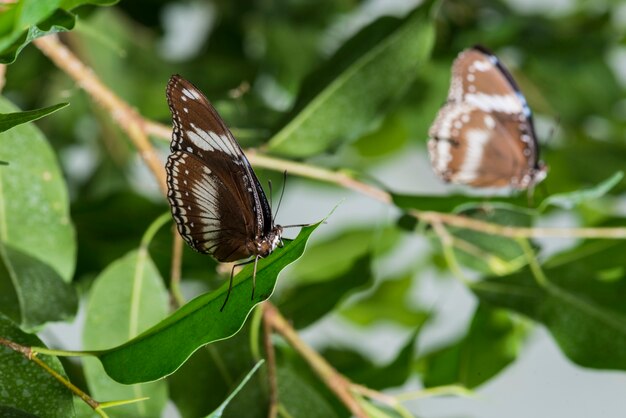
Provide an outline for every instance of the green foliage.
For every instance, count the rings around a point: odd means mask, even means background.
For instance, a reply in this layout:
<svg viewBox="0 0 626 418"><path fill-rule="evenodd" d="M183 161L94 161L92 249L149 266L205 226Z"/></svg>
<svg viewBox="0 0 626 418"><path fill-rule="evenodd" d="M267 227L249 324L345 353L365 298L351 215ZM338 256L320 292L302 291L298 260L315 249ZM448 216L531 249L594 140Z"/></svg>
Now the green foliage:
<svg viewBox="0 0 626 418"><path fill-rule="evenodd" d="M25 417L58 418L73 416L74 412L71 393L48 373L32 362L27 360L22 354L15 352L4 346L0 346L0 374L2 385L0 392L0 415L4 417ZM29 346L42 346L43 344L35 335L24 333L19 327L4 316L0 314L0 336L22 345ZM50 366L56 372L66 376L62 366L58 359L52 356L40 356L40 359Z"/></svg>
<svg viewBox="0 0 626 418"><path fill-rule="evenodd" d="M474 389L492 383L522 354L534 324L545 326L565 357L584 368L626 371L626 248L622 230L612 229L618 239L567 238L557 250L542 240L515 239L515 233L547 232L543 227L577 227L624 228L625 87L616 63L624 42L617 3L598 7L573 1L570 10L553 13L524 12L503 1L440 1L397 11L391 2L379 2L382 12L372 11L371 2L336 1L224 2L77 0L25 0L0 3L0 63L8 63L0 108L0 337L27 345L43 346L41 339L25 332L46 330L48 322L73 320L79 300L86 301L81 350L94 350L95 358L60 363L55 356L38 356L100 403L148 397L144 402L106 408L109 417L157 417L171 400L182 417L266 417L271 398L261 303L269 298L289 322L337 371L354 382L392 395L416 384L427 388L455 384ZM188 302L172 313L170 302L179 289L172 279L173 230L149 224L169 207L145 169L139 152L118 124L118 114L108 115L73 79L51 65L36 47L24 48L39 37L58 32L73 52L109 88L150 121L171 124L163 90L170 73L181 73L205 92L243 145L283 157L270 172L256 171L263 184L271 177L277 185L283 167L310 180L287 182L284 207L324 216L311 201L346 198L349 213L354 195L321 187L320 178L348 187L373 187L390 192L392 212L365 204L358 212L303 228L298 237L258 263L255 299L251 301L253 265L246 266L235 276L232 294L222 313L230 268L184 246L180 289ZM474 193L465 187L445 186L429 173L425 140L429 128L449 89L450 64L460 50L477 43L490 47L508 65L533 110L548 176L532 193ZM33 362L0 344L0 417L93 417L97 414ZM280 417L344 417L352 414L287 338L268 336L275 354ZM431 295L449 276L455 275L478 304L475 311L455 315L457 335L435 341L445 297ZM407 418L408 411L354 394L370 416ZM366 348L384 346L387 332L406 339L386 362ZM179 14L186 11L204 23L199 29L187 15L184 30L176 29ZM41 335L48 344L67 347L64 337ZM155 137L150 140L162 157L167 153L168 144ZM293 189L306 198L289 200ZM360 210L372 216L362 222Z"/></svg>
<svg viewBox="0 0 626 418"><path fill-rule="evenodd" d="M69 12L77 7L85 4L108 5L114 4L118 0L21 0L16 3L7 3L1 6L4 10L0 10L0 50L0 63L5 64L12 63L23 48L37 38L51 34L70 30L74 27L76 16Z"/></svg>
<svg viewBox="0 0 626 418"><path fill-rule="evenodd" d="M248 265L234 277L232 292L223 312L219 312L229 287L227 282L216 291L199 296L179 309L173 314L133 339L118 347L98 352L97 355L109 375L119 382L127 384L156 380L172 373L195 351L205 344L227 338L239 330L253 307L268 298L272 294L278 274L286 266L296 260L303 254L307 239L319 224L313 226L305 227L294 241L285 244L284 249L277 249L270 258L258 260L255 299L251 299L253 264ZM215 321L206 321L206 317L220 317Z"/></svg>

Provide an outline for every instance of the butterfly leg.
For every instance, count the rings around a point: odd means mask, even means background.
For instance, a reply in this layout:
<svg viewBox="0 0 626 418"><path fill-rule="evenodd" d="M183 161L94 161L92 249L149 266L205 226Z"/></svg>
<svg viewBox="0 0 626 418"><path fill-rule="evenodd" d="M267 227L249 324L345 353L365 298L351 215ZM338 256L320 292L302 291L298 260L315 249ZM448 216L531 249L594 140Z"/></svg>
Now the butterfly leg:
<svg viewBox="0 0 626 418"><path fill-rule="evenodd" d="M257 266L258 260L260 257L261 256L257 255L254 260L253 280L253 282L251 300L254 300L255 289L256 285L256 278Z"/></svg>
<svg viewBox="0 0 626 418"><path fill-rule="evenodd" d="M229 286L226 297L222 306L219 311L222 312L229 298L232 288L235 268L249 264L253 262L255 263L254 269L253 282L253 297L254 295L254 290L256 271L256 261L258 260L258 256L253 259L241 263L235 264L234 264L231 270L230 278L229 282Z"/></svg>

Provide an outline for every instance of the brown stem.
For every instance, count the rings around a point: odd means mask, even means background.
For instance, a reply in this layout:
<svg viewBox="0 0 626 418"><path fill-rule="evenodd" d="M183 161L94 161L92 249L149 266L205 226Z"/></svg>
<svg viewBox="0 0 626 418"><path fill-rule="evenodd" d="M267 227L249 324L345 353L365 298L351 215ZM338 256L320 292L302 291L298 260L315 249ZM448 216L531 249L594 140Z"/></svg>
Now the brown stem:
<svg viewBox="0 0 626 418"><path fill-rule="evenodd" d="M309 346L301 340L298 334L271 303L266 302L265 311L266 321L271 324L272 328L282 335L285 339L309 364L315 372L337 396L353 415L360 418L367 417L366 413L350 390L351 382L346 378L335 370L325 359Z"/></svg>
<svg viewBox="0 0 626 418"><path fill-rule="evenodd" d="M186 303L180 289L181 275L182 263L183 241L181 236L174 229L173 236L171 266L170 292L172 296L172 300L175 308L178 308Z"/></svg>
<svg viewBox="0 0 626 418"><path fill-rule="evenodd" d="M268 375L270 394L270 403L269 407L268 418L277 418L279 401L278 398L278 392L276 370L275 354L271 339L272 329L272 323L270 322L269 301L262 304L263 314L263 328L264 332L263 339L266 355Z"/></svg>
<svg viewBox="0 0 626 418"><path fill-rule="evenodd" d="M78 85L82 88L111 115L113 119L127 134L138 150L140 155L154 174L163 193L167 192L164 167L145 133L144 120L135 110L105 86L92 70L85 65L64 45L58 39L54 34L34 40L34 44L60 68L76 81Z"/></svg>

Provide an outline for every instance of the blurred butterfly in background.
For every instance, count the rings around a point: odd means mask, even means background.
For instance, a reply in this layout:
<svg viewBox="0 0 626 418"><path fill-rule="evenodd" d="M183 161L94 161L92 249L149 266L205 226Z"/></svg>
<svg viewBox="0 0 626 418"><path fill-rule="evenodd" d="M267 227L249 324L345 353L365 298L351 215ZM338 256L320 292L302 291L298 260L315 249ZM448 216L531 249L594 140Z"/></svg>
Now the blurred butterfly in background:
<svg viewBox="0 0 626 418"><path fill-rule="evenodd" d="M510 73L492 52L481 46L475 46L460 53L453 64L451 83L446 104L440 110L429 131L428 148L432 166L436 174L445 181L479 187L512 187L518 189L531 188L546 177L547 169L543 162L539 161L539 145L536 138L531 111L523 95Z"/></svg>
<svg viewBox="0 0 626 418"><path fill-rule="evenodd" d="M221 309L225 307L232 289L234 268L254 262L252 300L254 296L257 262L272 253L277 246L283 247L282 237L283 227L276 225L265 194L250 164L236 140L207 98L192 84L178 75L172 75L167 86L166 94L173 121L173 134L171 144L171 153L166 164L168 195L171 210L179 232L188 245L200 253L209 254L221 262L231 262L253 257L249 260L234 265L231 271L228 293Z"/></svg>

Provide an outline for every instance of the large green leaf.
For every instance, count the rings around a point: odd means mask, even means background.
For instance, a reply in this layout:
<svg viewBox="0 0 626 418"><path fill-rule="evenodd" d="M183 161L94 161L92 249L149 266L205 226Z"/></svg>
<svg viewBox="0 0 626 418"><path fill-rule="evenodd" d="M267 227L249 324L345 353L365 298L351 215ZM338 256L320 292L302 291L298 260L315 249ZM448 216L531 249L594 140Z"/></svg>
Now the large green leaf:
<svg viewBox="0 0 626 418"><path fill-rule="evenodd" d="M27 360L23 355L4 346L0 346L0 416L9 417L67 418L74 415L72 393L47 372L32 361ZM6 317L0 315L0 335L1 337L25 346L45 346L35 335L27 334L22 331ZM40 354L39 358L62 376L67 377L59 360L55 357Z"/></svg>
<svg viewBox="0 0 626 418"><path fill-rule="evenodd" d="M535 278L528 268L516 274L499 278L490 278L476 283L470 286L482 301L522 313L544 324L552 334L562 350L570 359L580 365L593 368L626 370L626 306L623 296L626 292L626 243L622 241L589 241L572 250L554 257L546 263L544 271L547 282Z"/></svg>
<svg viewBox="0 0 626 418"><path fill-rule="evenodd" d="M10 3L2 5L3 9L0 15L0 63L8 64L12 63L23 48L35 39L49 34L71 30L75 23L75 16L68 11L85 4L104 5L114 4L118 0L21 0L15 4Z"/></svg>
<svg viewBox="0 0 626 418"><path fill-rule="evenodd" d="M100 349L125 342L135 337L152 325L166 317L168 310L168 294L161 277L145 248L130 253L107 268L96 280L90 292L86 319L83 332L83 346L95 349ZM148 400L115 408L109 412L111 416L151 417L160 415L167 399L167 389L165 380L146 384L126 385L119 384L108 377L97 359L87 358L85 362L85 374L92 396L101 401L149 397Z"/></svg>
<svg viewBox="0 0 626 418"><path fill-rule="evenodd" d="M185 305L169 317L134 339L118 347L96 353L108 374L119 382L127 384L155 380L172 373L198 348L208 343L230 337L239 330L253 307L270 296L280 271L303 254L307 239L320 223L312 226L304 227L295 240L278 249L268 258L259 260L256 279L257 284L254 300L251 299L253 264L246 266L234 279L232 292L224 311L220 312L228 287L226 282L219 290L199 296Z"/></svg>
<svg viewBox="0 0 626 418"><path fill-rule="evenodd" d="M397 29L372 47L335 78L269 141L269 150L278 154L295 157L307 157L323 152L343 142L355 139L372 127L372 121L384 114L387 106L401 95L416 76L420 66L429 56L434 40L434 30L426 15L426 8L422 7L397 25Z"/></svg>
<svg viewBox="0 0 626 418"><path fill-rule="evenodd" d="M522 323L515 321L507 311L501 309L497 309L481 304L477 309L472 320L468 334L459 341L449 346L428 355L423 361L425 365L423 380L424 385L429 387L453 384L459 384L469 388L474 388L487 381L501 371L516 359L525 339L527 327Z"/></svg>
<svg viewBox="0 0 626 418"><path fill-rule="evenodd" d="M15 126L39 119L60 109L67 106L69 103L59 103L59 104L35 110L18 112L8 113L0 113L0 133L1 133Z"/></svg>
<svg viewBox="0 0 626 418"><path fill-rule="evenodd" d="M4 243L49 265L66 281L70 280L74 270L76 248L73 228L69 219L68 195L63 176L53 151L43 135L33 124L23 124L0 134L0 156L10 164L0 169L0 238ZM0 98L0 112L5 113L16 112L16 108L4 99Z"/></svg>
<svg viewBox="0 0 626 418"><path fill-rule="evenodd" d="M25 329L33 329L47 322L66 320L72 317L76 311L78 304L75 289L64 281L51 267L39 260L21 251L0 243L0 311L6 315Z"/></svg>

